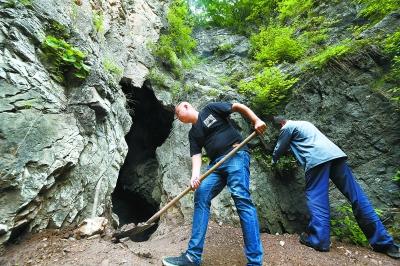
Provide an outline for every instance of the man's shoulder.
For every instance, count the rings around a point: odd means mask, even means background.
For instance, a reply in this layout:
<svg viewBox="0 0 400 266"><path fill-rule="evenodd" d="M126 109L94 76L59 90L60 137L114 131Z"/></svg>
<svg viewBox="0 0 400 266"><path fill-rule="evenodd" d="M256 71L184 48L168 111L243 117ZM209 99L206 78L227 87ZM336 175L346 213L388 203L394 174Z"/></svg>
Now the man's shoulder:
<svg viewBox="0 0 400 266"><path fill-rule="evenodd" d="M212 111L218 109L230 107L231 109L232 103L228 102L220 101L218 102L211 102L207 104L206 105L202 110L208 110Z"/></svg>
<svg viewBox="0 0 400 266"><path fill-rule="evenodd" d="M283 126L290 127L315 127L314 124L308 121L302 120L288 120L286 124Z"/></svg>

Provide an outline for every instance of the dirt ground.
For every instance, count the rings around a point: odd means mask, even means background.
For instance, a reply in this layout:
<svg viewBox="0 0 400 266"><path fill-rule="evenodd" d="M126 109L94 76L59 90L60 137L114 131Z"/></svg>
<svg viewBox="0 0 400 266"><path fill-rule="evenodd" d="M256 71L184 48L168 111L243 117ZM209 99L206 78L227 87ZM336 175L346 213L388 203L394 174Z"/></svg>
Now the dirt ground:
<svg viewBox="0 0 400 266"><path fill-rule="evenodd" d="M77 240L64 231L47 231L27 236L18 244L12 244L6 247L4 254L0 258L0 265L97 265L101 266L114 265L162 265L161 258L165 256L178 255L186 248L190 231L190 226L182 226L161 231L167 232L161 235L158 231L147 242L134 242L129 240L116 244L112 243L109 237L94 236L88 239ZM394 265L400 265L400 261L392 259L380 253L376 253L369 249L339 242L333 242L330 252L321 253L302 245L298 241L298 235L278 235L262 234L262 239L264 250L264 265ZM226 265L233 266L245 265L246 261L242 251L243 243L241 229L224 225L220 225L210 222L203 259L203 266Z"/></svg>

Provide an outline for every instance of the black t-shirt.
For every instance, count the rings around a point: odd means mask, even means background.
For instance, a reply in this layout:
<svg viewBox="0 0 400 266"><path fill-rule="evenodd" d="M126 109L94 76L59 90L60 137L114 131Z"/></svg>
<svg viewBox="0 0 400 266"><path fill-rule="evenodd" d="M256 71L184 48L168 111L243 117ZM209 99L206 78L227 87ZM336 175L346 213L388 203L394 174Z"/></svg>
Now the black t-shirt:
<svg viewBox="0 0 400 266"><path fill-rule="evenodd" d="M211 103L204 107L199 113L198 119L189 132L190 156L201 153L202 146L204 147L208 156L211 161L233 149L232 145L236 143L240 143L242 140L240 133L234 128L228 116L232 113L232 104L227 102L214 102L216 103ZM241 149L247 150L247 146Z"/></svg>

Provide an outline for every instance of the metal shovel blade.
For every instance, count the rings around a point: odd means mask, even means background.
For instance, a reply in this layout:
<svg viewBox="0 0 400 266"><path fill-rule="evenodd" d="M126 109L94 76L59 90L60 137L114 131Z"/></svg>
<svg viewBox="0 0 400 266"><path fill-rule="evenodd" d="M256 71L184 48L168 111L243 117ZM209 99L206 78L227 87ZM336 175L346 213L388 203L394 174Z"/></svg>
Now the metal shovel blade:
<svg viewBox="0 0 400 266"><path fill-rule="evenodd" d="M117 242L122 238L128 237L132 238L138 234L150 228L156 224L157 223L151 223L149 224L145 222L144 223L140 223L136 225L133 223L127 224L123 226L119 229L113 234L113 242Z"/></svg>

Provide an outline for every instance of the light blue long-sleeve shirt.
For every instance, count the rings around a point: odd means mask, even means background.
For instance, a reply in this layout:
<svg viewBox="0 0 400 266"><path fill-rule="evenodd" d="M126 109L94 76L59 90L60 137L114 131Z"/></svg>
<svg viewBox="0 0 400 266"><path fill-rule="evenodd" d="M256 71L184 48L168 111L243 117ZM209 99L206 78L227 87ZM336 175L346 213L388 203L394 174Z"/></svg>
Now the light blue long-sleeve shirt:
<svg viewBox="0 0 400 266"><path fill-rule="evenodd" d="M316 128L312 123L305 121L296 121L288 120L282 128L280 132L279 138L273 153L273 161L277 162L280 156L290 147L296 158L304 168L306 171L320 164L337 158L348 157L345 153Z"/></svg>

